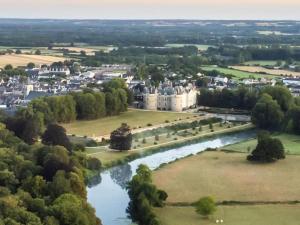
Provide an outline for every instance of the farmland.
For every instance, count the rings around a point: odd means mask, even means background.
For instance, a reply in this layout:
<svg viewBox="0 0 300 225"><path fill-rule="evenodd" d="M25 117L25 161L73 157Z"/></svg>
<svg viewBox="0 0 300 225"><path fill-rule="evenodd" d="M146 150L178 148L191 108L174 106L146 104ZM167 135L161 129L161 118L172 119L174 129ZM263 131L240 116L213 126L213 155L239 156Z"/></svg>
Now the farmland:
<svg viewBox="0 0 300 225"><path fill-rule="evenodd" d="M193 46L197 47L199 51L206 51L209 47L213 47L211 45L207 45L191 44L168 44L164 46L166 47L170 47L174 48L179 47L189 46Z"/></svg>
<svg viewBox="0 0 300 225"><path fill-rule="evenodd" d="M265 73L273 75L282 76L300 76L300 72L297 72L286 70L269 69L258 66L233 66L230 68L234 69L247 72L254 73Z"/></svg>
<svg viewBox="0 0 300 225"><path fill-rule="evenodd" d="M262 77L271 79L276 77L276 75L261 74L252 72L243 71L231 68L222 68L215 66L204 66L200 68L205 71L211 71L215 70L225 74L234 76L235 79L246 79L252 77L257 79Z"/></svg>
<svg viewBox="0 0 300 225"><path fill-rule="evenodd" d="M7 55L9 54L5 55L1 55L0 58L0 68L6 66L4 65L10 64L14 66L15 67L21 66L25 66L30 62L32 62L38 65L45 64L50 64L54 62L63 61L67 59L63 57L52 56L38 55L17 54L15 54Z"/></svg>

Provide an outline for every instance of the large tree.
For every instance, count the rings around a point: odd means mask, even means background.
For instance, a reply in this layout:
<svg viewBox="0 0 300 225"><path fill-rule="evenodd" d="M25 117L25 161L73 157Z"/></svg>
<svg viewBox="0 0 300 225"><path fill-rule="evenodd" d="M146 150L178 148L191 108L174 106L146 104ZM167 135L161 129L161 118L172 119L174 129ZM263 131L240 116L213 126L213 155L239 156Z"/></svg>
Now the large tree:
<svg viewBox="0 0 300 225"><path fill-rule="evenodd" d="M269 133L267 132L261 132L258 136L258 143L256 147L253 151L247 158L249 161L266 162L273 162L280 159L284 159L285 155L284 148L282 143L279 139L275 138L271 138Z"/></svg>
<svg viewBox="0 0 300 225"><path fill-rule="evenodd" d="M127 124L123 123L120 128L117 129L111 133L110 140L110 146L112 149L121 150L129 150L131 149L132 141L132 135L130 127Z"/></svg>
<svg viewBox="0 0 300 225"><path fill-rule="evenodd" d="M273 100L271 96L267 94L263 94L256 104L252 112L252 122L260 128L265 129L275 129L279 128L284 117L284 115L279 105L276 100Z"/></svg>
<svg viewBox="0 0 300 225"><path fill-rule="evenodd" d="M56 124L49 124L46 130L42 136L42 140L43 144L55 146L55 145L59 145L64 147L69 151L73 150L72 149L72 146L69 139L66 134L66 130L63 127Z"/></svg>

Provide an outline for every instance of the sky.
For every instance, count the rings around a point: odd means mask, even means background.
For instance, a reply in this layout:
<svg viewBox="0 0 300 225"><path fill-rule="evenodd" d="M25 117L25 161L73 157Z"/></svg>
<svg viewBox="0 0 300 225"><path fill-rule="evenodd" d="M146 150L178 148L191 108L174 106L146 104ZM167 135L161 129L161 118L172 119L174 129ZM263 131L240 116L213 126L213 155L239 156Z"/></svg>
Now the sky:
<svg viewBox="0 0 300 225"><path fill-rule="evenodd" d="M0 18L45 18L68 19L209 19L238 20L242 19L259 20L300 20L300 0L0 0Z"/></svg>

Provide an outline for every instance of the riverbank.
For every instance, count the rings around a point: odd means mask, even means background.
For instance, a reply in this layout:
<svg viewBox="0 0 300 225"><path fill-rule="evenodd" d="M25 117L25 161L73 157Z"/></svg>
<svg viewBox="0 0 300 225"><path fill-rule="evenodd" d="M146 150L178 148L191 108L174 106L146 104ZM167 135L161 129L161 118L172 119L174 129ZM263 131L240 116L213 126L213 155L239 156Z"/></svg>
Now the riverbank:
<svg viewBox="0 0 300 225"><path fill-rule="evenodd" d="M161 135L160 137L160 141L156 140L155 141L155 137L151 137L147 138L147 143L143 144L146 145L129 151L115 151L111 150L106 147L91 148L87 148L87 155L93 157L97 158L101 161L103 166L105 169L113 166L122 164L135 159L161 151L167 150L173 148L180 147L185 145L194 143L204 138L210 138L218 136L218 135L227 134L253 129L254 128L252 124L246 124L230 127L225 126L221 127L219 125L215 124L213 133L208 126L203 127L201 132L198 131L197 135L195 130L190 136L186 137L181 137L179 136L166 138ZM140 147L143 141L139 139ZM133 145L137 145L136 141ZM193 129L189 129L190 131Z"/></svg>
<svg viewBox="0 0 300 225"><path fill-rule="evenodd" d="M88 189L88 201L96 210L97 216L101 218L104 225L131 225L131 222L128 218L126 211L129 201L129 197L126 189L126 185L132 178L135 174L136 170L140 164L146 164L152 171L160 167L160 165L172 162L186 157L192 154L194 155L204 151L208 148L220 148L230 144L236 143L255 137L255 130L251 129L217 135L214 137L208 138L206 137L199 140L195 140L194 143L185 144L182 146L164 150L158 150L158 152L146 156L140 157L127 163L110 168L101 172L98 182ZM114 195L107 195L108 191L112 191Z"/></svg>

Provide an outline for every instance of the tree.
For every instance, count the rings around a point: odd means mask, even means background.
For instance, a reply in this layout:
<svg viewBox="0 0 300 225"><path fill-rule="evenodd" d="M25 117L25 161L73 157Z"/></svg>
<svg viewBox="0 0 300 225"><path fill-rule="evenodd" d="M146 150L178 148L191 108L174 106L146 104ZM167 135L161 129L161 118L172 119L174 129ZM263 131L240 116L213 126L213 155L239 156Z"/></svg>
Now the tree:
<svg viewBox="0 0 300 225"><path fill-rule="evenodd" d="M69 151L73 150L72 149L72 146L69 139L66 134L66 130L63 127L56 124L49 124L46 130L42 136L42 143L46 145L53 145L51 146L59 145L64 147Z"/></svg>
<svg viewBox="0 0 300 225"><path fill-rule="evenodd" d="M27 64L27 68L30 69L31 69L35 68L35 64L31 62Z"/></svg>
<svg viewBox="0 0 300 225"><path fill-rule="evenodd" d="M22 51L19 49L18 49L14 52L17 54L22 54Z"/></svg>
<svg viewBox="0 0 300 225"><path fill-rule="evenodd" d="M287 111L292 103L293 98L288 88L284 86L278 86L278 85L273 87L269 86L263 89L262 93L265 93L270 95L273 99L277 101L277 102L280 106L282 111L285 112Z"/></svg>
<svg viewBox="0 0 300 225"><path fill-rule="evenodd" d="M298 134L300 134L300 106L293 106L288 112L288 113L287 117L289 122L288 123L288 131L290 131L294 132Z"/></svg>
<svg viewBox="0 0 300 225"><path fill-rule="evenodd" d="M13 68L14 67L10 64L7 64L4 68L4 70L8 71L6 70L12 70Z"/></svg>
<svg viewBox="0 0 300 225"><path fill-rule="evenodd" d="M37 49L35 52L35 55L41 55L41 50Z"/></svg>
<svg viewBox="0 0 300 225"><path fill-rule="evenodd" d="M130 127L125 123L123 123L120 128L119 128L111 133L110 140L110 146L112 149L121 150L129 150L131 149L132 141L132 135Z"/></svg>
<svg viewBox="0 0 300 225"><path fill-rule="evenodd" d="M282 143L279 139L275 138L271 138L269 133L267 132L261 132L258 136L258 143L256 147L253 151L247 158L249 161L266 162L273 162L280 159L284 159L285 155L284 148Z"/></svg>
<svg viewBox="0 0 300 225"><path fill-rule="evenodd" d="M204 197L195 203L196 212L201 215L207 218L209 215L213 214L216 210L216 205L214 199L211 197Z"/></svg>
<svg viewBox="0 0 300 225"><path fill-rule="evenodd" d="M258 127L264 129L276 129L280 127L281 123L283 120L284 115L279 105L276 100L273 100L271 96L267 94L263 94L256 104L252 112L252 122Z"/></svg>

